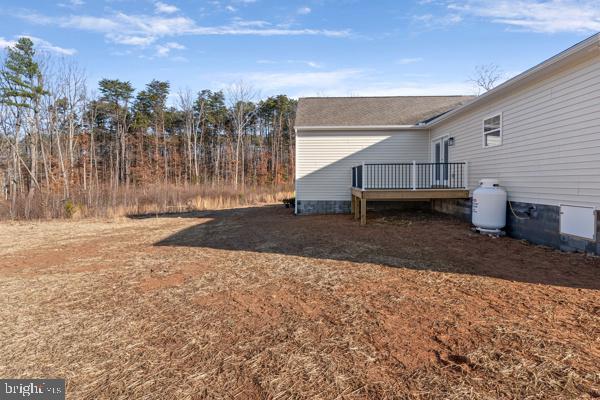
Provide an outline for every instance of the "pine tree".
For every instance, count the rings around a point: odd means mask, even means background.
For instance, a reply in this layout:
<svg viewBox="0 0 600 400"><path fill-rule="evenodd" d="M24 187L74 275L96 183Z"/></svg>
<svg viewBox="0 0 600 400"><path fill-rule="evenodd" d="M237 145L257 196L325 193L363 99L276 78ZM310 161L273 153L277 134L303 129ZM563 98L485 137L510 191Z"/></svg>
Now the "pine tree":
<svg viewBox="0 0 600 400"><path fill-rule="evenodd" d="M14 110L14 140L12 144L13 160L13 173L12 186L13 200L16 196L16 180L18 176L19 160L28 171L28 178L29 199L33 196L35 188L39 186L37 179L37 160L40 129L39 115L41 98L46 92L43 86L43 79L39 65L35 60L35 52L33 42L28 37L21 37L14 46L8 47L6 60L0 74L0 102ZM28 167L19 154L19 140L21 127L26 120L27 114L33 110L33 129L27 131L26 140L29 146L29 154L30 162Z"/></svg>
<svg viewBox="0 0 600 400"><path fill-rule="evenodd" d="M102 95L102 100L111 106L113 113L113 127L115 131L115 154L116 158L114 161L114 182L116 186L120 182L129 183L129 164L127 146L127 134L128 128L127 119L129 106L129 102L133 95L134 89L130 82L121 81L117 79L102 79L99 83L99 88Z"/></svg>

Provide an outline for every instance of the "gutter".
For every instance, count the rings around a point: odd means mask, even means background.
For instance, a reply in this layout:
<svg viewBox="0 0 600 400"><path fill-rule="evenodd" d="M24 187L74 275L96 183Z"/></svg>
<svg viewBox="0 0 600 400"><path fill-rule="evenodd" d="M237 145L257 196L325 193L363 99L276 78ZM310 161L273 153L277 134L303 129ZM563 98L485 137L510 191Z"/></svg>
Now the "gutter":
<svg viewBox="0 0 600 400"><path fill-rule="evenodd" d="M366 125L344 126L295 126L294 128L296 132L301 131L355 131L366 130L370 131L385 130L424 130L429 128L425 123L420 125Z"/></svg>

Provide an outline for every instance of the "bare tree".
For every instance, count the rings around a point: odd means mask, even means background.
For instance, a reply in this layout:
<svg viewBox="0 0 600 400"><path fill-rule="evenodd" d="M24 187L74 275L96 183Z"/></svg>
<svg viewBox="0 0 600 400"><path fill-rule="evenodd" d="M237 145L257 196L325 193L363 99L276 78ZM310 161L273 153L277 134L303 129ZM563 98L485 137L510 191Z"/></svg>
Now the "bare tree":
<svg viewBox="0 0 600 400"><path fill-rule="evenodd" d="M477 91L477 94L481 94L482 90L484 92L491 90L504 78L504 73L499 66L493 63L488 64L475 66L475 70L472 76L469 80L475 87Z"/></svg>
<svg viewBox="0 0 600 400"><path fill-rule="evenodd" d="M14 183L14 171L11 167L11 160L13 153L11 149L10 134L12 127L10 120L9 108L2 102L0 102L0 161L2 165L0 169L0 174L2 189L2 197L7 202L9 198L9 194Z"/></svg>
<svg viewBox="0 0 600 400"><path fill-rule="evenodd" d="M252 86L246 84L241 81L232 85L227 91L230 108L230 116L236 141L235 150L235 166L234 187L237 188L238 184L238 179L240 167L240 150L243 146L243 137L246 128L255 116L256 110L253 100L257 97L257 93ZM242 157L242 175L241 180L243 185L244 180L243 171L244 171L243 164L244 161Z"/></svg>
<svg viewBox="0 0 600 400"><path fill-rule="evenodd" d="M178 104L183 114L184 120L184 132L186 147L185 145L186 160L187 158L186 168L189 182L193 179L198 180L197 161L196 153L197 149L195 140L193 141L192 137L195 136L194 128L195 124L194 117L194 99L191 90L189 89L179 91L178 96Z"/></svg>
<svg viewBox="0 0 600 400"><path fill-rule="evenodd" d="M99 94L89 94L84 71L71 61L36 56L31 43L24 41L17 47L8 49L4 56L0 51L0 218L44 218L56 216L72 216L74 212L93 213L138 206L147 203L147 191L156 190L160 207L167 207L168 202L181 202L184 191L172 196L182 183L211 184L210 191L230 190L229 185L245 191L246 185L278 191L293 180L294 137L293 132L296 101L284 95L273 96L256 101L259 96L251 87L240 82L231 86L227 96L221 91L202 90L195 95L189 90L180 91L176 104L168 105L169 82L154 80L134 96L135 90L130 83L117 79L102 79L98 84Z"/></svg>

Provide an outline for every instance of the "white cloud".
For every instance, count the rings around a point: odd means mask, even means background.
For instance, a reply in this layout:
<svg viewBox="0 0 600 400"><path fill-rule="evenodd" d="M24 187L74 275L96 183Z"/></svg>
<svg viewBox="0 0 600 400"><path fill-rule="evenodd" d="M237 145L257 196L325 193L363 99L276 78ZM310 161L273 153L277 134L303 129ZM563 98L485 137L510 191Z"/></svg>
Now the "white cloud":
<svg viewBox="0 0 600 400"><path fill-rule="evenodd" d="M53 18L40 15L22 15L21 17L30 21L30 22L42 24L46 25L55 24L65 28L72 28L100 32L119 32L120 28L120 24L114 20L119 19L118 16L114 19L108 18L87 16L83 15L79 16L76 15L62 18Z"/></svg>
<svg viewBox="0 0 600 400"><path fill-rule="evenodd" d="M62 17L52 17L29 12L22 13L17 16L32 23L47 25L55 25L63 28L78 29L104 34L105 38L111 42L135 46L148 46L160 38L188 35L204 36L209 35L243 35L266 36L310 36L347 37L351 33L347 30L329 30L325 29L289 28L274 26L265 21L246 21L239 19L234 19L232 23L219 26L200 26L191 18L183 16L140 15L120 13L104 17L100 17L85 15L73 15Z"/></svg>
<svg viewBox="0 0 600 400"><path fill-rule="evenodd" d="M398 62L395 63L402 65L406 65L411 64L418 63L423 61L423 58L417 57L413 57L415 58L402 58L396 61Z"/></svg>
<svg viewBox="0 0 600 400"><path fill-rule="evenodd" d="M232 12L236 12L237 10L236 8L230 5L229 5L225 7L226 10Z"/></svg>
<svg viewBox="0 0 600 400"><path fill-rule="evenodd" d="M74 49L70 48L65 48L58 46L54 45L48 41L40 38L29 36L29 37L33 42L35 46L39 49L62 55L70 56L75 54L78 52Z"/></svg>
<svg viewBox="0 0 600 400"><path fill-rule="evenodd" d="M480 0L469 0L459 3L448 3L448 9L468 15L489 19L495 23L502 24L530 31L545 33L570 32L595 32L600 31L600 3L596 0L501 0L492 2Z"/></svg>
<svg viewBox="0 0 600 400"><path fill-rule="evenodd" d="M185 46L180 44L176 42L168 42L166 45L172 49L176 49L180 50L185 49Z"/></svg>
<svg viewBox="0 0 600 400"><path fill-rule="evenodd" d="M70 0L66 3L58 3L57 5L60 7L74 8L79 7L85 4L85 1L81 0Z"/></svg>
<svg viewBox="0 0 600 400"><path fill-rule="evenodd" d="M307 6L303 7L302 7L297 10L297 13L302 15L306 15L310 13L312 11L310 7L305 7Z"/></svg>
<svg viewBox="0 0 600 400"><path fill-rule="evenodd" d="M45 51L61 55L70 56L75 54L78 52L74 49L70 48L65 48L57 46L46 40L37 37L22 35L21 37L26 37L30 39L34 44L35 48L38 50ZM0 48L5 48L16 44L17 40L7 40L0 36Z"/></svg>
<svg viewBox="0 0 600 400"><path fill-rule="evenodd" d="M427 28L433 29L436 28L445 28L462 22L463 17L457 13L449 13L451 14L442 15L426 14L413 16L413 21Z"/></svg>
<svg viewBox="0 0 600 400"><path fill-rule="evenodd" d="M288 72L266 73L249 73L243 75L243 79L256 87L261 87L262 90L274 92L288 90L300 90L304 91L310 88L314 88L316 92L334 88L339 88L345 85L349 80L357 78L362 74L362 70L352 69L341 69L339 70L320 72L300 72L292 73Z"/></svg>
<svg viewBox="0 0 600 400"><path fill-rule="evenodd" d="M175 13L180 10L174 5L168 4L158 1L159 2L155 2L155 10L157 13L161 13L168 14Z"/></svg>
<svg viewBox="0 0 600 400"><path fill-rule="evenodd" d="M285 92L292 97L307 96L388 96L411 95L452 95L473 94L473 86L467 82L437 82L431 78L425 79L404 79L392 80L381 77L374 71L362 69L339 69L330 71L278 72L272 73L254 72L224 75L215 85L222 87L227 85L223 83L242 79L253 86L258 87L267 95Z"/></svg>
<svg viewBox="0 0 600 400"><path fill-rule="evenodd" d="M297 64L304 65L308 66L312 68L321 68L321 64L317 62L308 60L295 60L291 59L279 61L267 59L256 60L258 64Z"/></svg>
<svg viewBox="0 0 600 400"><path fill-rule="evenodd" d="M164 57L168 56L171 50L182 50L186 47L176 42L169 42L164 44L156 46L156 56L160 57Z"/></svg>
<svg viewBox="0 0 600 400"><path fill-rule="evenodd" d="M151 36L122 35L110 33L108 33L107 38L114 43L133 46L138 46L145 47L151 44L156 41L156 38Z"/></svg>
<svg viewBox="0 0 600 400"><path fill-rule="evenodd" d="M3 48L14 46L16 42L16 41L7 40L2 37L0 37L0 48L5 49Z"/></svg>
<svg viewBox="0 0 600 400"><path fill-rule="evenodd" d="M235 26L244 27L256 27L260 28L265 27L270 25L271 24L266 21L262 20L245 20L238 17L239 18L234 18L233 23Z"/></svg>
<svg viewBox="0 0 600 400"><path fill-rule="evenodd" d="M359 86L352 92L359 96L428 96L451 95L472 95L474 92L472 85L464 82L428 82L407 81L395 82L382 82L372 85L367 85Z"/></svg>

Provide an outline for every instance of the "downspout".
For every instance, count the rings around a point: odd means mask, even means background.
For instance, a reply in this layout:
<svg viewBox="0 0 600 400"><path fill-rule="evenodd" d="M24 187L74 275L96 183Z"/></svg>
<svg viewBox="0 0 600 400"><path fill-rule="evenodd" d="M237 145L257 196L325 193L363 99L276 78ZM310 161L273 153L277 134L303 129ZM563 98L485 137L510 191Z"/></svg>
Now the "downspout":
<svg viewBox="0 0 600 400"><path fill-rule="evenodd" d="M294 127L295 137L295 164L296 164L294 169L295 173L295 178L294 187L295 191L294 200L295 204L294 205L294 214L297 215L298 213L298 209L297 205L298 199L297 200L298 193L297 189L298 171L298 131L296 127Z"/></svg>
<svg viewBox="0 0 600 400"><path fill-rule="evenodd" d="M432 162L432 136L431 127L429 127L428 130L428 134L429 138L428 143L428 149L427 149L429 157L429 162Z"/></svg>

